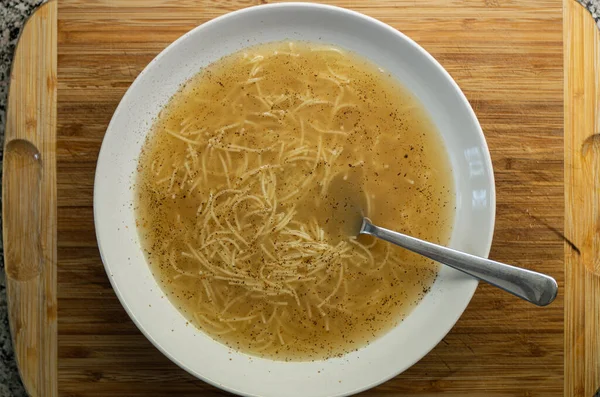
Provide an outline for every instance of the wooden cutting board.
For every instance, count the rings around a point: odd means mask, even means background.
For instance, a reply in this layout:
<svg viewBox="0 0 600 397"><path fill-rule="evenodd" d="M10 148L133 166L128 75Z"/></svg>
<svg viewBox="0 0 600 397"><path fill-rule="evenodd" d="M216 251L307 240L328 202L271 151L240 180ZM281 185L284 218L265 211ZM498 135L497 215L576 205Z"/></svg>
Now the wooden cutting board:
<svg viewBox="0 0 600 397"><path fill-rule="evenodd" d="M564 145L565 161L565 234L574 245L565 247L565 396L590 396L596 392L596 397L600 397L600 31L588 12L569 0L565 0L564 29L565 93L565 141Z"/></svg>
<svg viewBox="0 0 600 397"><path fill-rule="evenodd" d="M4 262L9 321L13 348L21 379L25 389L31 397L57 397L57 346L56 267L57 263L56 238L56 161L57 27L57 0L50 0L36 10L26 23L21 33L14 55L10 80L2 173L2 215Z"/></svg>
<svg viewBox="0 0 600 397"><path fill-rule="evenodd" d="M564 275L565 243L563 235L564 216L563 107L563 45L561 0L466 0L392 0L370 1L333 0L328 3L350 8L382 20L412 37L439 60L464 90L481 123L492 154L497 186L497 220L491 258L551 274L558 280L561 289L557 300L547 308L537 308L483 284L453 330L430 354L402 375L363 395L436 396L443 392L457 396L549 396L564 395ZM232 10L261 3L257 1L165 0L63 0L59 1L57 174L58 184L58 378L60 396L123 396L220 395L225 394L185 373L156 350L136 328L119 303L108 282L97 250L92 213L92 192L96 158L110 118L128 86L153 57L182 34L201 23ZM576 291L570 288L570 310L582 310L584 304ZM572 359L567 375L577 379L584 375ZM566 396L585 395L575 386ZM582 272L575 264L572 272Z"/></svg>

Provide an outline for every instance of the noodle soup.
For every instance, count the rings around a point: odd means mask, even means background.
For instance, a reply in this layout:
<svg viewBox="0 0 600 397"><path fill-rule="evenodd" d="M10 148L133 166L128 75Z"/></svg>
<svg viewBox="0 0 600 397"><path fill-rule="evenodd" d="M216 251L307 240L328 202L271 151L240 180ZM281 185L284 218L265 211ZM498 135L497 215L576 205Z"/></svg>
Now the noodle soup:
<svg viewBox="0 0 600 397"><path fill-rule="evenodd" d="M339 356L365 345L399 323L427 292L436 277L438 264L384 242L365 237L346 236L328 227L332 198L338 196L336 180L347 180L365 195L363 211L377 224L441 244L448 241L453 221L454 197L450 165L439 135L418 101L388 74L366 60L337 47L305 42L278 42L253 47L223 58L202 70L177 92L160 114L143 149L138 168L136 217L143 247L152 271L165 293L191 323L214 338L239 351L278 360L313 360Z"/></svg>

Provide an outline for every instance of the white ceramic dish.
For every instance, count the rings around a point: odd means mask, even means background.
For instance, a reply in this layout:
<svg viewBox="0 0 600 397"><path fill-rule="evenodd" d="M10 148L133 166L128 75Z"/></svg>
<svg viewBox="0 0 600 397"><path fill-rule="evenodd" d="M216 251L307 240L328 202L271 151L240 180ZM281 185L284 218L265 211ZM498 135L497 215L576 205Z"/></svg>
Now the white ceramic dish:
<svg viewBox="0 0 600 397"><path fill-rule="evenodd" d="M133 211L133 186L140 149L156 115L181 84L211 62L247 46L265 42L287 39L318 41L335 44L361 54L392 73L422 101L440 131L451 159L456 189L457 212L450 247L486 257L492 241L495 207L495 196L492 166L485 140L475 115L463 94L449 75L428 53L407 37L385 24L356 12L334 7L304 3L288 3L247 8L221 17L199 26L176 41L155 58L137 78L124 96L110 123L99 154L94 191L94 216L99 247L106 270L116 294L134 322L152 343L178 365L199 378L228 391L248 396L341 396L358 392L388 380L411 366L431 350L449 331L467 306L477 286L478 281L444 266L432 289L405 321L384 336L358 351L339 358L324 361L287 363L253 357L233 351L190 326L163 294L148 267L140 247Z"/></svg>

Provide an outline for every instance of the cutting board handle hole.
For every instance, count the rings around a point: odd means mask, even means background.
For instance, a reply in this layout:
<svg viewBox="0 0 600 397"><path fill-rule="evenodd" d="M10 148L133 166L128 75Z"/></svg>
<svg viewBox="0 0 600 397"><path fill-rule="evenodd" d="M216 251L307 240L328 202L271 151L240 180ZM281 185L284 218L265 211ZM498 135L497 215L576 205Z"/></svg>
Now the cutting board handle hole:
<svg viewBox="0 0 600 397"><path fill-rule="evenodd" d="M585 158L590 152L590 151L595 152L600 155L600 133L598 133L588 137L583 143L582 146L582 154Z"/></svg>
<svg viewBox="0 0 600 397"><path fill-rule="evenodd" d="M19 281L25 281L33 278L41 273L41 246L40 233L41 227L40 206L41 184L42 171L41 156L37 148L27 140L15 139L6 144L4 162L3 219L5 223L4 236L6 274L9 278Z"/></svg>

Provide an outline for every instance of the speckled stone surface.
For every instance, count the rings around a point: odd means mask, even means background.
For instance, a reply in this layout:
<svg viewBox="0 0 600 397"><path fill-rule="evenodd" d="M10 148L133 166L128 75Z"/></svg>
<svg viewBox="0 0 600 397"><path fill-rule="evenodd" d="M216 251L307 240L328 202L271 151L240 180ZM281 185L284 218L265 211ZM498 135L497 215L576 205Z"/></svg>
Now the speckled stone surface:
<svg viewBox="0 0 600 397"><path fill-rule="evenodd" d="M6 106L11 62L19 35L25 21L37 6L43 2L42 0L0 0L0 138L3 142L6 119ZM14 358L9 330L7 313L5 283L2 243L0 238L0 397L23 397L27 396L20 381ZM0 144L0 161L2 158L2 148Z"/></svg>
<svg viewBox="0 0 600 397"><path fill-rule="evenodd" d="M6 118L6 107L11 60L13 55L20 32L27 18L39 4L45 0L0 0L0 140L3 141ZM13 354L9 330L7 312L2 242L0 238L0 397L23 397L27 396L20 381ZM584 7L590 11L600 29L600 0L578 0ZM2 160L2 148L0 144L0 161ZM600 397L600 389L595 396ZM0 163L0 173L2 168Z"/></svg>
<svg viewBox="0 0 600 397"><path fill-rule="evenodd" d="M600 29L600 0L578 0L578 2L584 6L592 15L599 29ZM600 397L600 390L598 396L599 397Z"/></svg>

